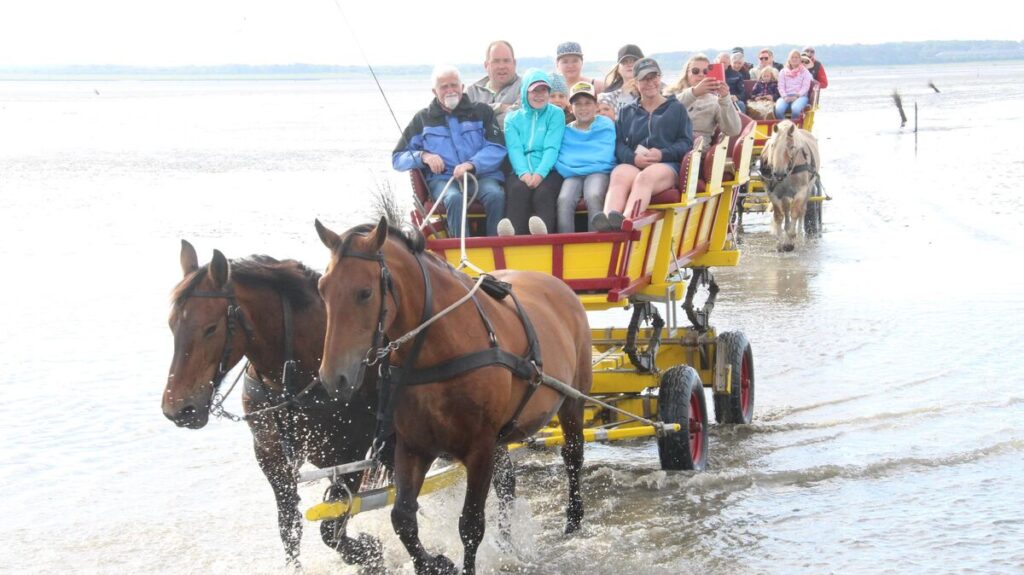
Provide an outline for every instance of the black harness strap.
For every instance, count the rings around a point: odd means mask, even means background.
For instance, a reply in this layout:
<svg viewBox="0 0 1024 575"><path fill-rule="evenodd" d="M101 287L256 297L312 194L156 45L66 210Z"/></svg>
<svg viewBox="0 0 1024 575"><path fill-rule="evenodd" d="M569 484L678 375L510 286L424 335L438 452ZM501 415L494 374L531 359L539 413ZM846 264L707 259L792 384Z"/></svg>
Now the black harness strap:
<svg viewBox="0 0 1024 575"><path fill-rule="evenodd" d="M228 364L233 348L234 325L236 321L242 328L248 343L252 341L252 329L245 320L232 289L223 291L210 291L196 290L190 293L187 297L194 297L218 299L226 299L228 303L226 314L225 345L218 366L217 371L212 381L215 391L220 385L222 381L232 366Z"/></svg>

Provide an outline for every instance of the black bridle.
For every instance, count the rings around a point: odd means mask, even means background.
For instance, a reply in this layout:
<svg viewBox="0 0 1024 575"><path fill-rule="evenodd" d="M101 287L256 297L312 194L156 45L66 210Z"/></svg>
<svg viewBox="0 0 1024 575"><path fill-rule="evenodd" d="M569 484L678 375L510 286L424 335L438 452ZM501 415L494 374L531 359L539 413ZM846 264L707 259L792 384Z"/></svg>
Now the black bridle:
<svg viewBox="0 0 1024 575"><path fill-rule="evenodd" d="M369 261L376 261L380 268L379 284L380 294L380 305L377 324L371 345L362 361L363 366L373 366L389 355L392 350L389 346L383 344L386 337L384 324L388 311L386 300L389 292L395 304L396 310L400 306L397 292L394 288L392 276L388 267L382 250L372 253L351 250L346 248L338 256L339 260L346 257L353 257Z"/></svg>
<svg viewBox="0 0 1024 575"><path fill-rule="evenodd" d="M218 365L217 372L211 381L215 393L232 366L229 362L233 349L233 340L235 323L241 326L247 342L252 341L252 329L246 322L233 291L204 291L198 290L191 293L186 297L193 297L219 299L226 299L228 303L226 311L226 331L224 348Z"/></svg>

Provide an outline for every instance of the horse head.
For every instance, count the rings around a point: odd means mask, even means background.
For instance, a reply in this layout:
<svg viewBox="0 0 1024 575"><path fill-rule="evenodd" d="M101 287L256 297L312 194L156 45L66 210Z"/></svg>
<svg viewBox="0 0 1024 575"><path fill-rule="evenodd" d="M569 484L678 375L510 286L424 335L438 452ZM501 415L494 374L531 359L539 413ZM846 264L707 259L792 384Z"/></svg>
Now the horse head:
<svg viewBox="0 0 1024 575"><path fill-rule="evenodd" d="M246 341L244 320L234 298L234 293L230 284L230 264L220 251L214 250L213 257L207 266L199 267L195 248L182 239L181 264L184 277L172 293L172 308L169 320L169 326L174 338L174 352L162 401L162 409L165 416L179 426L199 429L208 422L212 397L217 385L229 369L241 359Z"/></svg>
<svg viewBox="0 0 1024 575"><path fill-rule="evenodd" d="M317 287L326 306L327 324L319 376L329 396L347 402L362 384L367 357L372 361L385 333L397 315L397 307L389 309L387 301L391 290L391 298L397 301L384 260L384 246L389 234L386 218L382 218L376 227L356 227L340 236L316 220L315 225L320 239L331 252L330 261Z"/></svg>

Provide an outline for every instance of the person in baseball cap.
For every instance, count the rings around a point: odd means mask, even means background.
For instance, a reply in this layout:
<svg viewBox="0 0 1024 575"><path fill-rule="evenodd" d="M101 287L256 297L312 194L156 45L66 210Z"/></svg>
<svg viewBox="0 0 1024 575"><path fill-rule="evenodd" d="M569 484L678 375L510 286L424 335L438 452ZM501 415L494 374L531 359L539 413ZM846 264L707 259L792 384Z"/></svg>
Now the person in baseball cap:
<svg viewBox="0 0 1024 575"><path fill-rule="evenodd" d="M579 43L570 41L559 44L556 50L556 64L557 72L563 75L569 87L582 80L594 84L596 90L599 92L603 91L604 87L603 83L595 79L589 79L582 77L583 56L582 49Z"/></svg>
<svg viewBox="0 0 1024 575"><path fill-rule="evenodd" d="M591 83L580 81L570 87L570 100L575 120L567 124L555 168L564 179L559 194L557 203L558 233L572 233L576 231L576 209L582 196L588 211L587 222L592 221L602 210L611 172L615 165L616 132L614 122L606 117L597 114L598 107L596 91ZM590 231L594 231L593 227L588 227Z"/></svg>

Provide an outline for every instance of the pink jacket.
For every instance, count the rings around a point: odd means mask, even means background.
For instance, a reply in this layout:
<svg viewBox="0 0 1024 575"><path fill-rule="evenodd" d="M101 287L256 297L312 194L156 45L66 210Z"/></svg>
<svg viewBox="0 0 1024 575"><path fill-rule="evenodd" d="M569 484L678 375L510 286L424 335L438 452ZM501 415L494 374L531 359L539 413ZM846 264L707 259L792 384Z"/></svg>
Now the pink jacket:
<svg viewBox="0 0 1024 575"><path fill-rule="evenodd" d="M780 95L784 98L791 95L804 96L808 95L812 79L811 75L805 68L801 66L799 74L794 77L790 76L791 72L787 67L779 73L778 88Z"/></svg>

